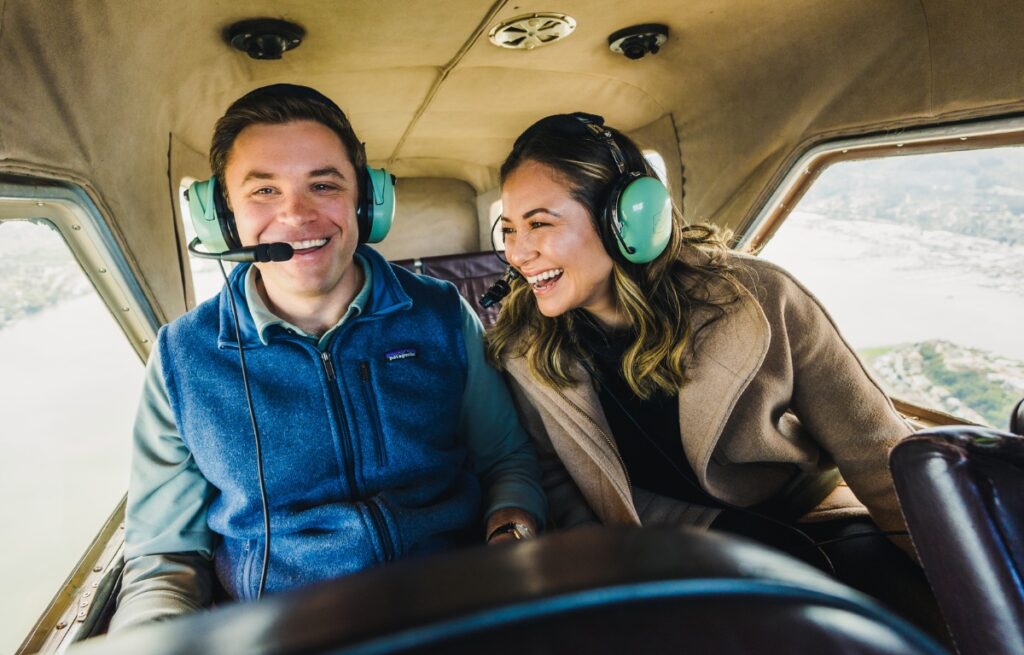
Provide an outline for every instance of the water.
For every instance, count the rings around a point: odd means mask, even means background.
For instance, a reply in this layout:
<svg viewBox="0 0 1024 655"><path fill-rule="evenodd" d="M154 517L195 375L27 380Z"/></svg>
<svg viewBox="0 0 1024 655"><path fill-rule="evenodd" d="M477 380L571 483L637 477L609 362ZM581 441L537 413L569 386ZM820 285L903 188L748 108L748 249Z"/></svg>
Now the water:
<svg viewBox="0 0 1024 655"><path fill-rule="evenodd" d="M0 467L0 525L4 525L4 538L0 543L1 558L10 565L0 568L0 585L7 592L0 596L0 652L13 652L50 601L127 488L131 442L131 427L143 380L143 366L106 308L91 294L58 304L0 330L0 414L3 418Z"/></svg>
<svg viewBox="0 0 1024 655"><path fill-rule="evenodd" d="M943 339L1024 362L1024 245L1010 246L992 240L887 223L863 221L831 221L814 214L795 212L763 251L762 256L787 268L820 299L850 343L857 349L936 339Z"/></svg>

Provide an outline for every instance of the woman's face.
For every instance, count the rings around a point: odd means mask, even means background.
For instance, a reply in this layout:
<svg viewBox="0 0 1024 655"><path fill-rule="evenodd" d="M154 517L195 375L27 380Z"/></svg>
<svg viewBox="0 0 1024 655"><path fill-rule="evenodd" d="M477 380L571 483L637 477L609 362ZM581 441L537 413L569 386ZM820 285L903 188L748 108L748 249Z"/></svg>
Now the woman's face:
<svg viewBox="0 0 1024 655"><path fill-rule="evenodd" d="M589 210L570 196L569 189L551 167L528 160L514 170L505 180L502 190L503 209L501 223L508 260L529 283L542 315L554 317L576 308L584 308L607 325L618 326L624 322L615 309L612 276L613 261L603 247Z"/></svg>

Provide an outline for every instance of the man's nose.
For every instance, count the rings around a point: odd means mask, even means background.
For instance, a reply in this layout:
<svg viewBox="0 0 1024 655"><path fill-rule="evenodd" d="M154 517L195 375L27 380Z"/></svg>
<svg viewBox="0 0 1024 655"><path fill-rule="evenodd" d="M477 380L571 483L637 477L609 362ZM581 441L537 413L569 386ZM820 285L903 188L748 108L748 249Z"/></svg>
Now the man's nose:
<svg viewBox="0 0 1024 655"><path fill-rule="evenodd" d="M281 215L282 220L286 220L293 223L303 223L313 219L315 211L313 205L304 193L294 193L286 196Z"/></svg>

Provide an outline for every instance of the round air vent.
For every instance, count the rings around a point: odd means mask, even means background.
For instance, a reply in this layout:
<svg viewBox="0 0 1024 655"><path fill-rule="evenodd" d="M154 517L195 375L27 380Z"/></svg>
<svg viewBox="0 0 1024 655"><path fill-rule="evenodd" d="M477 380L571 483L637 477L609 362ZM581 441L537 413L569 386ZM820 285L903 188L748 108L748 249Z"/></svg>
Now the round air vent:
<svg viewBox="0 0 1024 655"><path fill-rule="evenodd" d="M553 13L535 13L515 17L502 22L490 30L489 39L495 45L506 48L531 50L535 48L553 43L570 35L576 27L576 21L571 17L563 14Z"/></svg>

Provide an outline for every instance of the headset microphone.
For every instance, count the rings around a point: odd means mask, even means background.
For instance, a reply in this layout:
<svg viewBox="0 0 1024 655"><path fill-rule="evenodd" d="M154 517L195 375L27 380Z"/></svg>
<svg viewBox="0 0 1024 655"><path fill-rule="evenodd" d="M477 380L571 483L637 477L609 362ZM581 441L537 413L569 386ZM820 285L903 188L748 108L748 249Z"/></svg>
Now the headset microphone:
<svg viewBox="0 0 1024 655"><path fill-rule="evenodd" d="M293 257L294 249L287 243L279 242L246 247L233 248L220 252L203 252L196 247L201 243L198 237L192 240L188 245L189 252L198 257L202 258L236 262L281 262L289 260Z"/></svg>
<svg viewBox="0 0 1024 655"><path fill-rule="evenodd" d="M510 283L521 276L518 271L508 264L504 276L500 278L480 297L479 302L483 308L488 308L498 303L511 292L511 288Z"/></svg>

